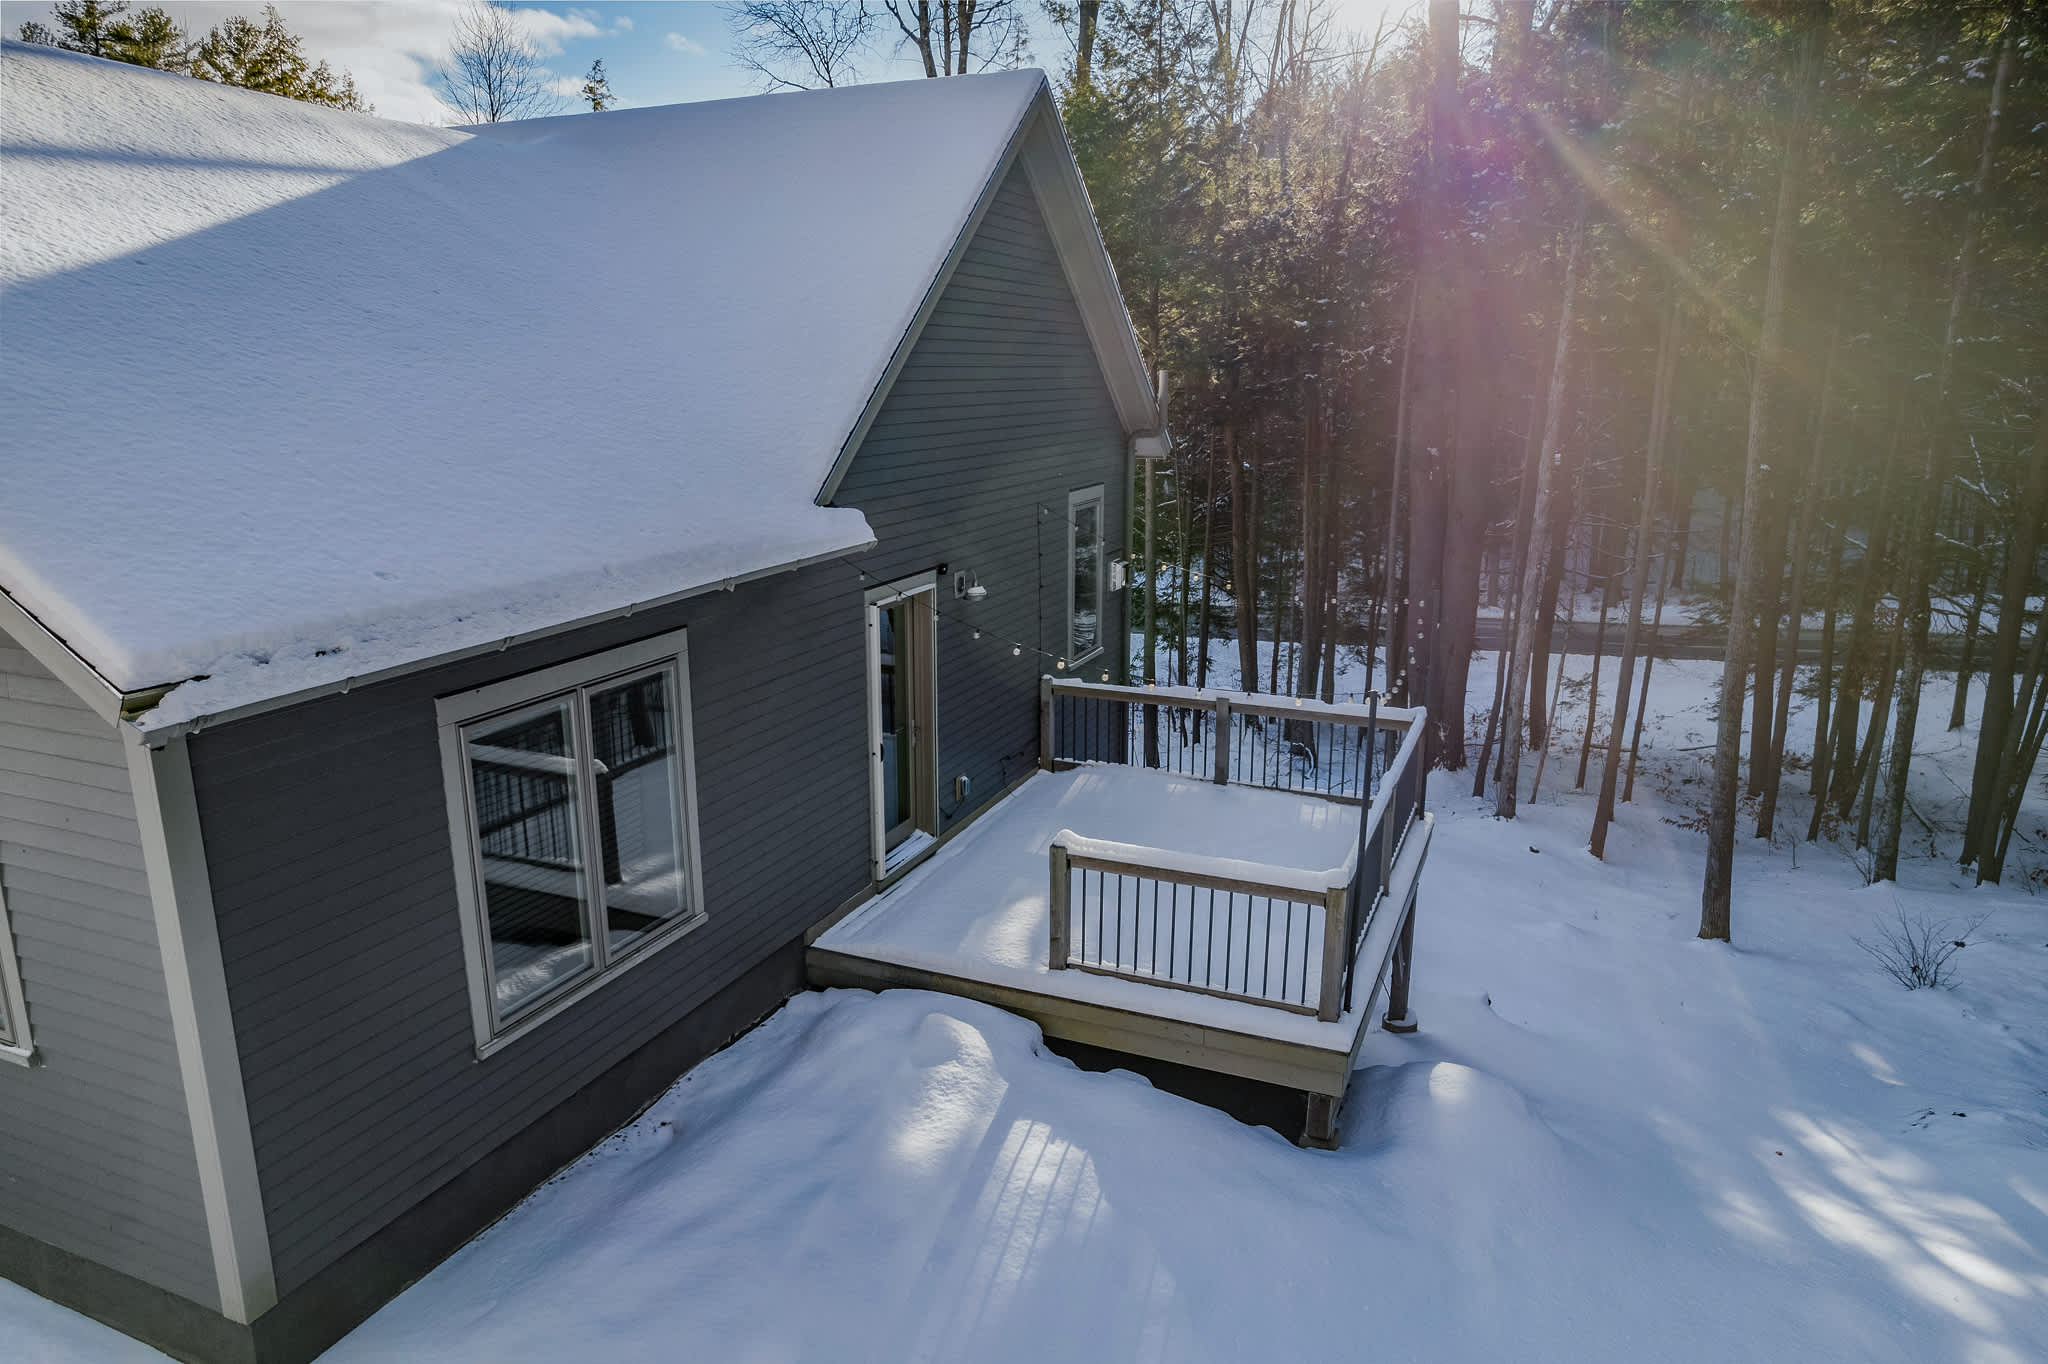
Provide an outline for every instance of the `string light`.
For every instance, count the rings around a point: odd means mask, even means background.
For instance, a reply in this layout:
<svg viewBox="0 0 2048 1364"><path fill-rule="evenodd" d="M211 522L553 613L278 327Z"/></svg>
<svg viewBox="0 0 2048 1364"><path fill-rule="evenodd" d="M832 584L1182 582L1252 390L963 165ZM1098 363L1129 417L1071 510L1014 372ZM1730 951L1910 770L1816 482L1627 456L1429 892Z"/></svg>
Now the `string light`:
<svg viewBox="0 0 2048 1364"><path fill-rule="evenodd" d="M1004 641L996 636L995 643L1009 642L1012 657L1021 658L1027 649L1037 658L1051 660L1058 671L1068 671L1067 661L1063 656L1025 644L1021 641ZM865 584L879 585L882 581L848 559L842 558L837 561L851 567ZM932 609L935 617L946 620L960 620L964 625L968 622L962 617L956 617L953 613L939 609L935 596ZM969 625L971 638L978 641L983 637L983 629L978 625ZM1109 678L1109 674L1105 671L1102 676L1105 683Z"/></svg>

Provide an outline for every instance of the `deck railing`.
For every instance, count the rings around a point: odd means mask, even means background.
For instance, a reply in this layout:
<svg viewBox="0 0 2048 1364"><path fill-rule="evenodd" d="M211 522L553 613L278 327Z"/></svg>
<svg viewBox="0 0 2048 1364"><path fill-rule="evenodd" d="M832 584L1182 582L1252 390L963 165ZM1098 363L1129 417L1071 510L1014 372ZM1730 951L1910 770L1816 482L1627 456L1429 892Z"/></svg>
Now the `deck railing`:
<svg viewBox="0 0 2048 1364"><path fill-rule="evenodd" d="M1343 864L1325 870L1278 867L1108 842L1063 829L1050 846L1051 933L1048 963L1336 1019L1353 1005L1360 965L1369 972L1367 996L1387 979L1391 1017L1406 1014L1406 958L1413 927L1407 921L1378 935L1385 952L1360 955L1378 920L1401 840L1422 810L1424 793L1417 752L1423 711L1380 708L1377 696L1357 705L1178 688L1119 687L1046 679L1041 684L1041 767L1054 771L1096 762L1146 766L1217 782L1296 792L1360 807L1359 836Z"/></svg>

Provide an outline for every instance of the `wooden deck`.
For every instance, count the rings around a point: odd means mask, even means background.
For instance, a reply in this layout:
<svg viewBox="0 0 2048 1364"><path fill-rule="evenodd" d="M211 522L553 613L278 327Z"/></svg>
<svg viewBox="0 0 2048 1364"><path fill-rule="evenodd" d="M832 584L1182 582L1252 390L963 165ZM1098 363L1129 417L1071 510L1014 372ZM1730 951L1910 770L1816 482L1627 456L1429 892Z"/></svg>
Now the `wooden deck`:
<svg viewBox="0 0 2048 1364"><path fill-rule="evenodd" d="M1054 969L1049 959L1062 950L1051 928L1061 869L1048 876L1049 852L1064 831L1155 849L1163 865L1196 856L1299 869L1336 868L1361 844L1362 804L1113 763L1085 763L1030 778L898 883L824 932L808 950L808 975L815 986L927 989L988 1003L1034 1020L1049 1037L1291 1089L1308 1095L1306 1142L1329 1145L1361 1042L1384 1012L1397 957L1405 971L1403 929L1409 929L1434 822L1424 813L1372 834L1386 834L1385 889L1357 936L1347 1005L1325 1020L1303 1009L1089 969Z"/></svg>

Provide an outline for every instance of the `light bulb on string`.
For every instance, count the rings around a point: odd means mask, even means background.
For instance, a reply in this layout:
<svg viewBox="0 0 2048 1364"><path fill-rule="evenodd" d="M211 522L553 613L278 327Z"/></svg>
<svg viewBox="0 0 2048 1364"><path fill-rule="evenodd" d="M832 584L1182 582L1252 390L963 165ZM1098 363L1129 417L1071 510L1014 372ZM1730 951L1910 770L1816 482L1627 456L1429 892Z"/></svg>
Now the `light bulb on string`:
<svg viewBox="0 0 2048 1364"><path fill-rule="evenodd" d="M1020 657L1022 652L1020 644L1013 644L1012 651L1013 657Z"/></svg>

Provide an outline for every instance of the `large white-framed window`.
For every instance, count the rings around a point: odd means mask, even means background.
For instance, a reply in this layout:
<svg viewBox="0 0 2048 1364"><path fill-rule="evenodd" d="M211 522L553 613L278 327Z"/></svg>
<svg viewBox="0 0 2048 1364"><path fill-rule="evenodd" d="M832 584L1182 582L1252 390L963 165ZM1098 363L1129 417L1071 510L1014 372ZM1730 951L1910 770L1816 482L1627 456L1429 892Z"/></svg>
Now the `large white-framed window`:
<svg viewBox="0 0 2048 1364"><path fill-rule="evenodd" d="M437 716L478 1053L487 1056L704 922L685 633L678 631L436 700Z"/></svg>
<svg viewBox="0 0 2048 1364"><path fill-rule="evenodd" d="M24 996L5 897L4 887L0 887L0 1060L25 1065L32 1063L33 1051Z"/></svg>
<svg viewBox="0 0 2048 1364"><path fill-rule="evenodd" d="M1104 545L1104 489L1099 485L1070 492L1067 522L1069 545L1069 602L1067 660L1069 667L1079 665L1102 651L1106 568Z"/></svg>

